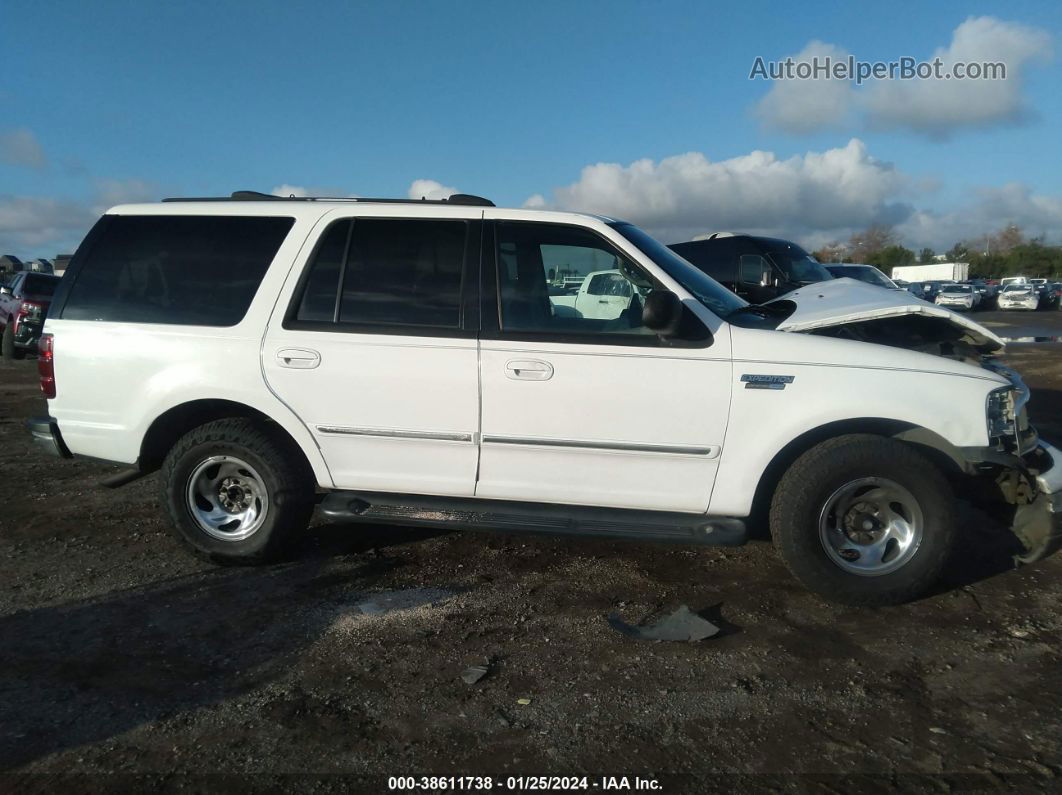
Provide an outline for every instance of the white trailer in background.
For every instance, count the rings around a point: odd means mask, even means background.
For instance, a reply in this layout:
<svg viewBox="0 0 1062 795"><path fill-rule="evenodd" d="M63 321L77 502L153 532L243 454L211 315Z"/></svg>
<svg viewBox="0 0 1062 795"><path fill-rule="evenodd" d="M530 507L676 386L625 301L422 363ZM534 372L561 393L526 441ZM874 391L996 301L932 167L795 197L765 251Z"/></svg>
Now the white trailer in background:
<svg viewBox="0 0 1062 795"><path fill-rule="evenodd" d="M892 269L891 277L894 281L898 279L910 282L933 281L963 281L969 279L969 263L950 263L944 262L905 266L897 266Z"/></svg>

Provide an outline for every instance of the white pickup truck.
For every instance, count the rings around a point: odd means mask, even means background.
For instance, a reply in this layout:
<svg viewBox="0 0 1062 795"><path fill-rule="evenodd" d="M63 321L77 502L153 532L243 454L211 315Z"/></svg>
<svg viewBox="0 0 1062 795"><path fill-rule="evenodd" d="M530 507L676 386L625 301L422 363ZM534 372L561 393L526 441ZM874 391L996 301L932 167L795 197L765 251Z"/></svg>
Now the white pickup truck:
<svg viewBox="0 0 1062 795"><path fill-rule="evenodd" d="M577 291L570 291L557 295L550 295L549 299L555 316L609 320L618 320L629 310L640 313L642 306L642 296L637 288L618 270L607 270L588 273L582 281Z"/></svg>
<svg viewBox="0 0 1062 795"><path fill-rule="evenodd" d="M964 529L956 525L956 492L991 500L1009 514L1029 562L1053 549L1062 492L1062 453L1038 438L1026 415L1029 393L1018 376L993 360L1003 341L967 317L898 292L843 279L809 285L762 305L750 305L628 222L593 215L499 208L473 196L434 201L287 199L240 193L232 198L118 206L104 215L79 248L51 304L38 363L51 416L29 421L35 440L52 453L110 460L126 466L112 486L158 471L162 504L179 539L217 563L277 560L314 512L349 521L531 530L716 544L743 543L750 517L768 516L773 539L788 568L808 587L834 600L872 606L909 600L930 588ZM552 276L574 269L591 272L577 296L549 295Z"/></svg>

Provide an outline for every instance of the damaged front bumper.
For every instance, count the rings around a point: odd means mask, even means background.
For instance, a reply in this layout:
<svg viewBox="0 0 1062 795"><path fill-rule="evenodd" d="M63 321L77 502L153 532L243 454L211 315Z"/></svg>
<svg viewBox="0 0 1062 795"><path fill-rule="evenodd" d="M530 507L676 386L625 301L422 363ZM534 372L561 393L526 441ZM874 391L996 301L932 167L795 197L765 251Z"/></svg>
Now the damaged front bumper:
<svg viewBox="0 0 1062 795"><path fill-rule="evenodd" d="M1047 469L1036 475L1036 482L1041 495L1047 499L1048 510L1056 514L1062 514L1062 451L1041 440L1038 449L1051 459L1051 464Z"/></svg>
<svg viewBox="0 0 1062 795"><path fill-rule="evenodd" d="M1010 529L1025 548L1023 553L1015 556L1020 563L1031 563L1046 557L1062 546L1062 451L1040 439L1034 450L1023 456L1006 456L1009 461L994 461L1004 465L995 480L1004 501L1015 508Z"/></svg>

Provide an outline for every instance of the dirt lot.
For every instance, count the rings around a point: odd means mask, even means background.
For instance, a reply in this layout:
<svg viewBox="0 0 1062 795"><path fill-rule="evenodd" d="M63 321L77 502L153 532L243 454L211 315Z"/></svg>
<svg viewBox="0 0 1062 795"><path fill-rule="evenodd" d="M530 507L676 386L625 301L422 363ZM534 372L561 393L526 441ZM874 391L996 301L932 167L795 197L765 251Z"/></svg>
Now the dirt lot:
<svg viewBox="0 0 1062 795"><path fill-rule="evenodd" d="M826 791L902 787L930 791L984 787L1055 788L1062 773L1062 681L1059 652L1062 555L1018 571L1009 563L1009 540L980 513L965 509L962 547L940 591L916 604L874 611L832 607L793 583L765 541L732 550L534 537L315 524L297 562L266 569L216 569L193 559L169 536L158 515L154 477L113 492L95 486L112 468L88 461L52 461L32 449L20 421L46 409L37 392L34 361L0 364L0 769L10 771L3 785L53 790L62 775L76 791L127 788L193 790L292 788L386 792L388 775L590 775L591 791L603 776L657 777L667 792L786 786ZM1013 346L1008 358L1035 388L1031 413L1046 438L1062 439L1062 345ZM717 617L724 634L696 644L643 643L617 634L604 619L613 610L632 621L683 604ZM1019 317L981 314L1001 334L1016 322L1062 331L1062 312ZM368 597L420 606L368 616L357 605ZM471 687L459 677L467 665L490 661L490 675Z"/></svg>

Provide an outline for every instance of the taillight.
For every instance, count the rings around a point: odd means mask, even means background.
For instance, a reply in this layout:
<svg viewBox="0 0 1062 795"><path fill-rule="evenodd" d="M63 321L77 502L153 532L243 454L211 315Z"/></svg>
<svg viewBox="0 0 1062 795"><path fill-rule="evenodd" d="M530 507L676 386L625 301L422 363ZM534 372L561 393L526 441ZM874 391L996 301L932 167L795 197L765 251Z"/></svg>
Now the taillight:
<svg viewBox="0 0 1062 795"><path fill-rule="evenodd" d="M30 321L40 321L43 315L43 305L32 301L22 301L17 314L19 319L25 318Z"/></svg>
<svg viewBox="0 0 1062 795"><path fill-rule="evenodd" d="M54 339L52 333L41 334L39 342L37 363L40 380L40 387L46 399L56 398L56 385L54 373Z"/></svg>

